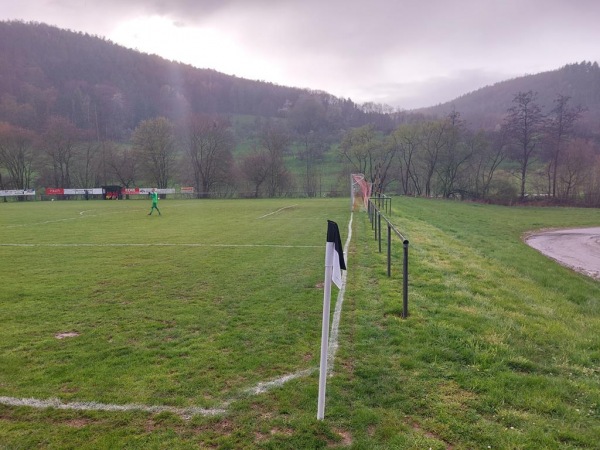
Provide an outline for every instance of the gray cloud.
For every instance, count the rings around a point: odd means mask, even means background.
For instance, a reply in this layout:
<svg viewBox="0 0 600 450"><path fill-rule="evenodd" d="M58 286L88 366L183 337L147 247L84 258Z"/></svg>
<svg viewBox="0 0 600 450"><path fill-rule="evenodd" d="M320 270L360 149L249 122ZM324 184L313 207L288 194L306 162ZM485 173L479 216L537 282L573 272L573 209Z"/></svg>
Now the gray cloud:
<svg viewBox="0 0 600 450"><path fill-rule="evenodd" d="M226 33L258 61L268 60L279 69L277 74L265 72L258 78L278 83L323 90L359 101L375 101L405 108L435 104L508 77L554 69L581 60L600 60L600 28L596 23L600 13L600 2L593 0L455 0L375 0L368 2L341 0L171 0L60 0L48 1L20 0L4 7L0 14L0 18L42 21L66 28L107 36L119 23L140 16L163 16L179 27L211 26Z"/></svg>

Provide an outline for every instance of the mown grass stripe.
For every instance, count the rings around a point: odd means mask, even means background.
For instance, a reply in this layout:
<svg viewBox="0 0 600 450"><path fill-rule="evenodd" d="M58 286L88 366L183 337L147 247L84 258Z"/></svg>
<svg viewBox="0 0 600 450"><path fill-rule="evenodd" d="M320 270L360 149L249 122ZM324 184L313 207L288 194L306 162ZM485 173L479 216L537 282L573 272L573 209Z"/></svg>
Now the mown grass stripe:
<svg viewBox="0 0 600 450"><path fill-rule="evenodd" d="M0 246L5 247L243 247L289 248L319 248L322 246L312 245L294 245L272 244L213 244L191 243L106 243L102 244L84 243L63 243L59 244L45 243L26 244L24 243L0 243Z"/></svg>

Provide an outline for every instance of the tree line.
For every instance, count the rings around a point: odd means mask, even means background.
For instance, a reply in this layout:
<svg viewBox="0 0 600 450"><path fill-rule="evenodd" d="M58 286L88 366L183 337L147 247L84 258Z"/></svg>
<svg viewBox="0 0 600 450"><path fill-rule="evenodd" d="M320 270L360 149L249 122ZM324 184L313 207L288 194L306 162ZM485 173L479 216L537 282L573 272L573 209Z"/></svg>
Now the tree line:
<svg viewBox="0 0 600 450"><path fill-rule="evenodd" d="M40 134L6 123L0 123L0 189L29 189L38 187L90 188L113 184L129 188L142 185L165 188L177 185L194 186L199 197L230 194L250 186L255 196L262 195L261 186L269 186L267 193L273 197L282 193L289 175L283 164L283 153L289 142L283 133L279 135L274 125L265 124L260 135L266 146L244 157L236 164L233 159L235 140L231 125L226 117L214 115L196 115L176 124L163 116L142 121L133 132L129 144L110 141L97 141L64 117L51 117L44 132Z"/></svg>
<svg viewBox="0 0 600 450"><path fill-rule="evenodd" d="M228 196L272 197L286 195L316 196L320 194L321 164L326 154L334 153L338 160L340 184L333 189L345 194L347 175L352 172L363 173L379 191L404 195L501 201L516 201L534 197L565 203L600 204L600 187L597 175L600 159L596 142L577 133L577 123L584 111L580 106L573 106L568 96L558 95L549 111L544 112L537 102L535 91L517 92L501 124L494 130L472 130L456 110L440 119L407 120L388 131L371 124L353 128L341 133L330 127L326 107L313 96L308 96L289 109L284 120L256 118L250 125L252 133L241 141L229 117L215 114L193 114L179 121L161 117L142 120L125 142L98 140L92 131L79 128L67 117L51 116L41 134L7 123L0 123L0 189L28 189L40 187L89 188L115 183L125 187L147 185L163 188L175 186L194 186L197 197ZM300 162L293 174L287 166L286 158ZM243 144L245 151L236 150Z"/></svg>
<svg viewBox="0 0 600 450"><path fill-rule="evenodd" d="M583 137L576 126L585 111L580 105L573 106L569 96L557 95L550 110L545 113L537 101L537 92L530 91L516 93L501 123L493 130L471 130L458 111L453 111L443 118L401 125L386 135L379 133L370 125L347 131L340 145L340 153L351 171L364 173L378 190L408 195L506 202L523 201L531 198L544 199L555 203L600 205L600 180L597 175L600 164L599 149L594 139Z"/></svg>

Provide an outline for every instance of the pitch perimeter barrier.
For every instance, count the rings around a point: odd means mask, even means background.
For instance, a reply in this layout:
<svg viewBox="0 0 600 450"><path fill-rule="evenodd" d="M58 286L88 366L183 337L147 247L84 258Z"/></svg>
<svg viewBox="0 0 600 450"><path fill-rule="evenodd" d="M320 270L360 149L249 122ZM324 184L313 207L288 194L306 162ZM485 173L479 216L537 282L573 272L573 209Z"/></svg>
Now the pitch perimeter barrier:
<svg viewBox="0 0 600 450"><path fill-rule="evenodd" d="M390 201L381 203L381 197L369 198L368 207L368 214L375 234L375 238L378 242L379 252L382 253L381 219L383 219L387 225L387 276L391 278L391 265L392 231L402 240L403 246L403 301L402 318L408 318L408 266L409 258L408 256L409 242L396 228L380 210L381 204L385 205L389 203L389 209L391 212L391 198L387 197L384 199Z"/></svg>
<svg viewBox="0 0 600 450"><path fill-rule="evenodd" d="M371 201L381 210L383 205L384 210L387 214L391 214L391 204L392 198L384 194L377 194L377 195L370 197L369 200Z"/></svg>

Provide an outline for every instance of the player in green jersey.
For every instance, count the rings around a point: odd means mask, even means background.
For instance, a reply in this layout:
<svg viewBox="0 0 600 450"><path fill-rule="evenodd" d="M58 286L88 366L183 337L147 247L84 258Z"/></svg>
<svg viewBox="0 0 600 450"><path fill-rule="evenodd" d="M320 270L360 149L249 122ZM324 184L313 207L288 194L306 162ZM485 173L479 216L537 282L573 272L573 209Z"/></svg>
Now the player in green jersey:
<svg viewBox="0 0 600 450"><path fill-rule="evenodd" d="M152 215L153 210L156 209L159 214L160 215L161 215L160 211L158 207L158 194L155 188L154 188L150 194L152 200L152 204L150 212L149 211L148 215Z"/></svg>

